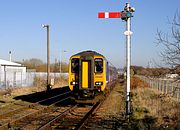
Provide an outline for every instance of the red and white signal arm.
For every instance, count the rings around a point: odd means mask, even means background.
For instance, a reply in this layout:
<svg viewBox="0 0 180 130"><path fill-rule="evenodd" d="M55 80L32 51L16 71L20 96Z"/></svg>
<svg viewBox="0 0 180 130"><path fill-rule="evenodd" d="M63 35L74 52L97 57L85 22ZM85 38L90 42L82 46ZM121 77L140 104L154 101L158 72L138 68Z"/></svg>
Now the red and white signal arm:
<svg viewBox="0 0 180 130"><path fill-rule="evenodd" d="M98 18L121 18L121 12L99 12L98 14Z"/></svg>

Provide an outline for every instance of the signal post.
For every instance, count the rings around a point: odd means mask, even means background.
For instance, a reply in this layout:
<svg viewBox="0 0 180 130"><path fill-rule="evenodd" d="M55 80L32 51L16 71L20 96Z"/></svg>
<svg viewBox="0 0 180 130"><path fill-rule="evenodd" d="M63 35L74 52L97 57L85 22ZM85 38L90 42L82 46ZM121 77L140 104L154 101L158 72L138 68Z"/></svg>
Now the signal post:
<svg viewBox="0 0 180 130"><path fill-rule="evenodd" d="M99 12L98 14L98 18L120 18L124 21L126 21L126 31L124 33L126 37L126 66L127 64L126 69L126 77L127 75L126 80L127 78L126 85L126 114L128 117L131 113L131 102L130 97L131 99L130 92L130 73L131 57L131 53L130 55L131 49L130 51L131 47L131 34L132 36L131 27L131 20L132 14L135 10L134 8L130 6L130 3L126 3L126 4L123 11L119 12Z"/></svg>

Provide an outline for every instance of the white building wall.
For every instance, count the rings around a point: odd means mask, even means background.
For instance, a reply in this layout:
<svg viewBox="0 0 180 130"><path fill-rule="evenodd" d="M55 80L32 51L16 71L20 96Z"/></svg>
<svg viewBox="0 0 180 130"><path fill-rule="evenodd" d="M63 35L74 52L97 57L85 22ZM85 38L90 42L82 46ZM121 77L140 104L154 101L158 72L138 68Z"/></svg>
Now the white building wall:
<svg viewBox="0 0 180 130"><path fill-rule="evenodd" d="M0 64L1 62L0 67L0 88L12 87L21 86L25 86L26 74L26 67L21 66L21 64L18 64L16 63L3 60L0 60Z"/></svg>
<svg viewBox="0 0 180 130"><path fill-rule="evenodd" d="M39 77L44 79L45 81L47 78L47 73L45 72L26 72L26 67L21 66L21 64L14 64L16 63L11 64L11 62L7 61L6 63L8 63L6 66L4 61L3 62L3 63L1 62L2 60L0 60L0 89L4 88L15 87L34 86L34 81L35 77ZM57 78L62 76L66 79L68 79L68 73L50 73L50 77L53 78Z"/></svg>

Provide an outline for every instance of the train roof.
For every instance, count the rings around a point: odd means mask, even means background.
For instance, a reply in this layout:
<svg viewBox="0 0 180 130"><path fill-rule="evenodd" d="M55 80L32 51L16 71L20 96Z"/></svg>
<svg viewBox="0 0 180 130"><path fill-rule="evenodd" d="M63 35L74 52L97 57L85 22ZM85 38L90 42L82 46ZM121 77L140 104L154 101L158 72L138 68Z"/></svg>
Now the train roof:
<svg viewBox="0 0 180 130"><path fill-rule="evenodd" d="M99 53L95 52L97 51L87 50L89 51L83 51L78 53L72 56L80 56L78 55L84 56L88 55L95 56L100 56L105 57Z"/></svg>

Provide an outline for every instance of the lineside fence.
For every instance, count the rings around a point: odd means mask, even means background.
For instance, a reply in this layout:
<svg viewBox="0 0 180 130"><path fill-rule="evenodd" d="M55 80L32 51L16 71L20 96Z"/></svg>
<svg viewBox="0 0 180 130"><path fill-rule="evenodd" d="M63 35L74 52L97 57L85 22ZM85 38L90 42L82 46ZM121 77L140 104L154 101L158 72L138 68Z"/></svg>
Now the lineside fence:
<svg viewBox="0 0 180 130"><path fill-rule="evenodd" d="M35 79L37 78L41 78L45 80L47 79L47 73L43 72L23 72L25 73L21 72L4 72L0 73L0 89L5 89L11 87L20 87L33 86L34 84ZM54 79L57 78L61 78L68 79L68 73L50 73L50 78Z"/></svg>
<svg viewBox="0 0 180 130"><path fill-rule="evenodd" d="M150 87L159 91L163 94L165 94L173 97L178 99L179 101L180 99L180 81L176 79L172 79L160 78L154 78L142 76L136 76L148 84L149 86Z"/></svg>

